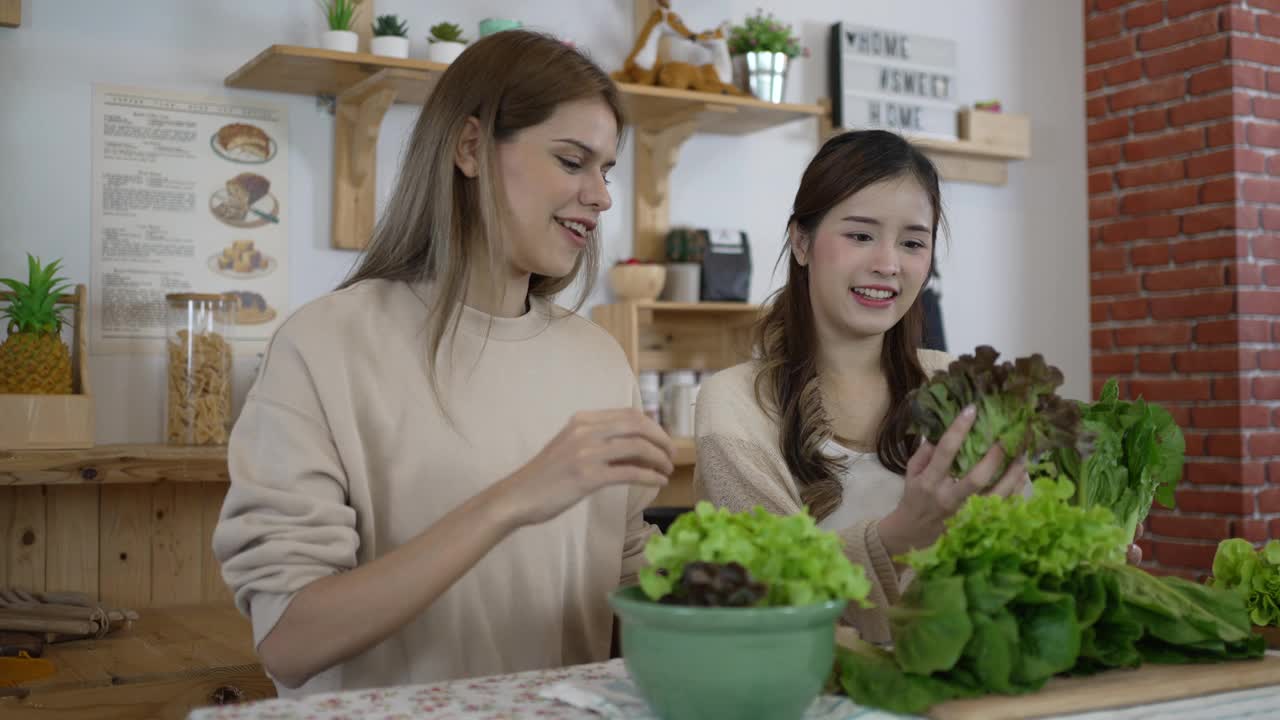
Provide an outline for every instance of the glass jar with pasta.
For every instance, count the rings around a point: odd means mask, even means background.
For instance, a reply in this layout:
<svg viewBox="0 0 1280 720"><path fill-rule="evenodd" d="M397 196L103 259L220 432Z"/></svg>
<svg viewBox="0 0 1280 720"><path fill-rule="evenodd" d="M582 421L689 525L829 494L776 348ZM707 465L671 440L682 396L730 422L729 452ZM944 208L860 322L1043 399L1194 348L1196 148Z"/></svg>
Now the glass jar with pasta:
<svg viewBox="0 0 1280 720"><path fill-rule="evenodd" d="M232 356L230 337L236 304L234 296L219 294L176 293L167 295L167 400L165 410L166 442L173 444L196 445L217 445L226 443L231 429L232 379Z"/></svg>

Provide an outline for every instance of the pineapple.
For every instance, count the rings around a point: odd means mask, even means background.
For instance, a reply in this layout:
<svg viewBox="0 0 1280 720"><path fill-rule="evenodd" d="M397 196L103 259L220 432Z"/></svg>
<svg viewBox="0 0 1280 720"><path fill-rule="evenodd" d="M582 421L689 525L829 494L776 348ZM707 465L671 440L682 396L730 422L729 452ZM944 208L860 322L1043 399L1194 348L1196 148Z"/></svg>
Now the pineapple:
<svg viewBox="0 0 1280 720"><path fill-rule="evenodd" d="M72 392L72 378L70 353L60 334L64 320L60 313L66 309L56 304L58 297L71 286L62 278L55 278L60 260L43 267L37 259L28 254L29 280L25 284L13 279L0 278L12 291L8 306L3 310L3 317L7 319L8 337L0 347L0 393L37 394L68 394Z"/></svg>

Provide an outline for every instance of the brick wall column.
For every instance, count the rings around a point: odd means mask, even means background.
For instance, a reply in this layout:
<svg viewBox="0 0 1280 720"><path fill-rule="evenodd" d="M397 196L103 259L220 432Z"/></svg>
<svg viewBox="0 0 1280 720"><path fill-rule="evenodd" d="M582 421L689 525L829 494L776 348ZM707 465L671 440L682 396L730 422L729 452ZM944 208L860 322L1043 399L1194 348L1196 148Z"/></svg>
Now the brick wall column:
<svg viewBox="0 0 1280 720"><path fill-rule="evenodd" d="M1141 395L1170 409L1186 434L1188 461L1175 512L1153 510L1143 549L1153 570L1198 577L1209 571L1218 540L1231 536L1256 541L1280 537L1280 0L1085 0L1090 239L1091 352L1095 395L1107 377L1120 377L1122 398Z"/></svg>

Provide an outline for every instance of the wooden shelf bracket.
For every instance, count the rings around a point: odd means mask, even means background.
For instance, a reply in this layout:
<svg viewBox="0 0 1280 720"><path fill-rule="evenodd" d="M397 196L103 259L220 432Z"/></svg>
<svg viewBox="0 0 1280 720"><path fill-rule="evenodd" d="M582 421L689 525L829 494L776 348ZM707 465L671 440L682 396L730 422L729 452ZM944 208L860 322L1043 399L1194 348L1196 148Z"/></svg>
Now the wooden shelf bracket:
<svg viewBox="0 0 1280 720"><path fill-rule="evenodd" d="M635 146L634 257L646 260L662 260L665 255L665 236L669 226L669 197L670 173L677 161L680 147L696 130L697 124L695 118L684 118L660 130L635 129Z"/></svg>
<svg viewBox="0 0 1280 720"><path fill-rule="evenodd" d="M426 82L424 74L396 69L384 69L351 87L336 97L335 125L332 247L357 250L367 246L375 220L376 189L375 174L376 146L384 116L397 97L397 82L404 81Z"/></svg>

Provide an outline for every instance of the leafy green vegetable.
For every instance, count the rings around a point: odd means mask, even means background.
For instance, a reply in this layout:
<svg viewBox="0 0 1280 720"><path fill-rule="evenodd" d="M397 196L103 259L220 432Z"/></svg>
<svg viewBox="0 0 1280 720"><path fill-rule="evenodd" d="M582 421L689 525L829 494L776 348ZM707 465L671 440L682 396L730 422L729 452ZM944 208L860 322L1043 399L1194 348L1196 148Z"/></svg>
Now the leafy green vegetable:
<svg viewBox="0 0 1280 720"><path fill-rule="evenodd" d="M1124 563L1122 531L1108 509L1067 504L1076 492L1069 480L1037 479L1032 498L972 496L948 524L947 532L932 546L904 557L918 574L897 605L888 610L895 643L894 655L863 650L838 653L841 686L857 703L915 714L940 701L994 692L1016 695L1037 690L1052 676L1065 673L1081 674L1151 662L1204 662L1260 656L1264 650L1262 637L1253 635L1241 596L1223 589L1198 585L1175 577L1161 579Z"/></svg>
<svg viewBox="0 0 1280 720"><path fill-rule="evenodd" d="M649 599L660 600L672 593L683 574L686 564L697 562L723 564L736 562L745 568L753 579L766 585L767 594L762 602L763 606L794 606L844 599L852 600L867 608L871 586L862 566L850 562L843 552L843 543L837 534L818 528L806 511L792 516L776 516L759 507L747 512L734 513L704 501L698 503L693 511L680 516L668 529L667 534L652 537L644 549L649 565L640 572L640 585Z"/></svg>
<svg viewBox="0 0 1280 720"><path fill-rule="evenodd" d="M912 584L898 609L891 614L894 630L898 661L904 670L920 674L925 674L952 667L960 657L973 631L973 625L968 615L963 577L943 577L933 582Z"/></svg>
<svg viewBox="0 0 1280 720"><path fill-rule="evenodd" d="M991 495L973 495L948 522L946 532L930 547L909 553L905 560L920 574L970 575L975 571L997 570L1018 573L1033 579L1047 575L1062 580L1083 563L1123 562L1124 554L1119 529L1103 508L1082 508L1065 504L1063 500L1075 493L1071 483L1065 480L1055 481L1041 478L1034 483L1034 496L1029 499L1019 496L1007 498Z"/></svg>
<svg viewBox="0 0 1280 720"><path fill-rule="evenodd" d="M910 394L913 432L935 444L966 406L975 405L977 417L952 465L952 475L963 478L997 442L1003 447L1006 467L1024 453L1033 460L1057 448L1074 447L1078 440L1080 419L1078 406L1055 395L1064 375L1056 368L1048 365L1040 354L1019 358L1014 362L995 363L999 354L992 347L978 346L973 355L962 355L945 370L938 371L927 383Z"/></svg>
<svg viewBox="0 0 1280 720"><path fill-rule="evenodd" d="M1263 547L1255 551L1252 545L1243 539L1234 538L1222 541L1219 545L1213 563L1213 576L1209 584L1231 591L1244 598L1252 623L1262 626L1280 626L1280 540L1271 540Z"/></svg>
<svg viewBox="0 0 1280 720"><path fill-rule="evenodd" d="M1032 469L1032 476L1064 476L1076 484L1077 493L1073 501L1085 507L1099 506L1109 508L1125 531L1126 545L1134 540L1137 526L1145 520L1154 500L1169 508L1174 507L1174 488L1181 477L1185 451L1185 442L1181 431L1166 410L1138 399L1132 402L1118 400L1118 382L1113 378L1105 384L1099 400L1094 403L1082 403L1085 444L1092 446L1084 454L1076 447L1059 448L1044 462Z"/></svg>
<svg viewBox="0 0 1280 720"><path fill-rule="evenodd" d="M982 691L960 685L943 677L902 672L893 654L859 640L854 640L851 647L836 645L836 669L840 688L858 703L872 705L896 713L915 714L942 700L982 695Z"/></svg>

